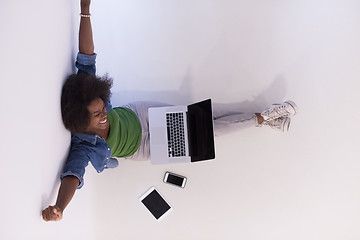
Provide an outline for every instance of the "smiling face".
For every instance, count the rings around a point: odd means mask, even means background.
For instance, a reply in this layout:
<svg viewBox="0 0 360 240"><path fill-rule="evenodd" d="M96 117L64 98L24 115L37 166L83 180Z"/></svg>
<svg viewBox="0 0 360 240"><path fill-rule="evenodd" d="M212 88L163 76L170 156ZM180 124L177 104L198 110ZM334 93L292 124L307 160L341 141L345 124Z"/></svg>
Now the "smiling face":
<svg viewBox="0 0 360 240"><path fill-rule="evenodd" d="M90 120L89 124L87 128L87 132L100 135L101 134L109 128L109 126L105 105L101 98L100 99L99 97L90 102L90 103L87 107L88 110L90 115Z"/></svg>

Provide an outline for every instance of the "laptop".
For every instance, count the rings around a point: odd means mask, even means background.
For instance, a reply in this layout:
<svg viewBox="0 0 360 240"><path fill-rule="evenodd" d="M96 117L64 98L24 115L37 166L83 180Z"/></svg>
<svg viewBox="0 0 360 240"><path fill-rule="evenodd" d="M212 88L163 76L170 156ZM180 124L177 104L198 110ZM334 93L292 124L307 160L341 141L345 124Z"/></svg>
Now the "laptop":
<svg viewBox="0 0 360 240"><path fill-rule="evenodd" d="M207 100L186 106L176 106L149 108L149 118L150 146L151 164L186 163L215 159L215 148L211 98Z"/></svg>

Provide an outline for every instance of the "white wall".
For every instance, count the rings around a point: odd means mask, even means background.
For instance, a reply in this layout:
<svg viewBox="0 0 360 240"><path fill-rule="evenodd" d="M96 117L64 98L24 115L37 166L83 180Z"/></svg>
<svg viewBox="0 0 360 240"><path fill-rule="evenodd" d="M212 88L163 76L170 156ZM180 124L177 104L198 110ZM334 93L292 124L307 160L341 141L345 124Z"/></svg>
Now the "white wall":
<svg viewBox="0 0 360 240"><path fill-rule="evenodd" d="M54 203L59 182L58 176L69 146L69 135L62 126L59 104L61 87L66 75L72 72L72 63L77 48L78 4L73 1L38 1L34 2L24 1L3 1L0 6L1 36L1 132L2 173L0 179L2 192L0 200L1 224L0 233L1 239L112 239L142 239L149 235L153 239L235 239L359 239L360 169L358 143L360 112L358 102L360 51L360 2L355 0L255 1L206 0L188 1L93 1L92 15L99 74L109 73L114 79L113 106L135 100L153 100L184 104L210 97L217 103L235 103L238 108L247 111L260 111L271 103L291 99L300 106L300 114L294 117L289 133L283 134L264 128L248 129L216 140L217 156L215 161L186 165L153 166L148 162L121 161L117 169L98 175L89 166L84 188L76 193L61 222L45 223L40 220L40 209ZM147 214L136 199L151 186L156 186L174 207L174 212L159 224ZM167 170L186 175L190 181L185 189L176 189L162 183L162 174Z"/></svg>
<svg viewBox="0 0 360 240"><path fill-rule="evenodd" d="M90 185L86 191L79 191L73 203L65 214L66 221L55 223L44 223L40 217L41 210L50 204L54 204L56 195L59 185L59 174L69 146L70 135L62 125L60 109L60 97L62 84L66 76L72 72L72 63L77 46L76 41L78 22L78 3L70 1L1 1L0 6L1 58L0 62L1 74L0 96L1 116L0 120L1 132L1 170L0 179L1 189L0 208L1 216L0 239L76 239L96 239L90 227L93 223L91 210L93 209L91 198L93 194Z"/></svg>

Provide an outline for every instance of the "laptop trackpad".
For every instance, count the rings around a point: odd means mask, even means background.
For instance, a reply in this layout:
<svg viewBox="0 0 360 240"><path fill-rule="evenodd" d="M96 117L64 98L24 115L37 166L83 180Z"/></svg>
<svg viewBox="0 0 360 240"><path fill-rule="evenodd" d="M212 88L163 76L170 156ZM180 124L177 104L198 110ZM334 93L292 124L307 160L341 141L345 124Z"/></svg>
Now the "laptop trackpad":
<svg viewBox="0 0 360 240"><path fill-rule="evenodd" d="M164 132L164 128L158 127L160 128L154 127L151 132L150 135L150 141L154 144L162 144L167 143L167 139L166 132Z"/></svg>

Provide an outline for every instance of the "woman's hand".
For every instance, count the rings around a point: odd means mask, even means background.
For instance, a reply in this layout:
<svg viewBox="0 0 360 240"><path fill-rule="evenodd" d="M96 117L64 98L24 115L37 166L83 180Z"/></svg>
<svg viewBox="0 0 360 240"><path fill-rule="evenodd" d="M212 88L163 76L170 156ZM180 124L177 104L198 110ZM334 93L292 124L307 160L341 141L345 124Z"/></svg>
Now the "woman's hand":
<svg viewBox="0 0 360 240"><path fill-rule="evenodd" d="M55 206L50 206L44 210L42 212L42 216L44 221L60 221L62 218L62 211L58 206L54 205Z"/></svg>

